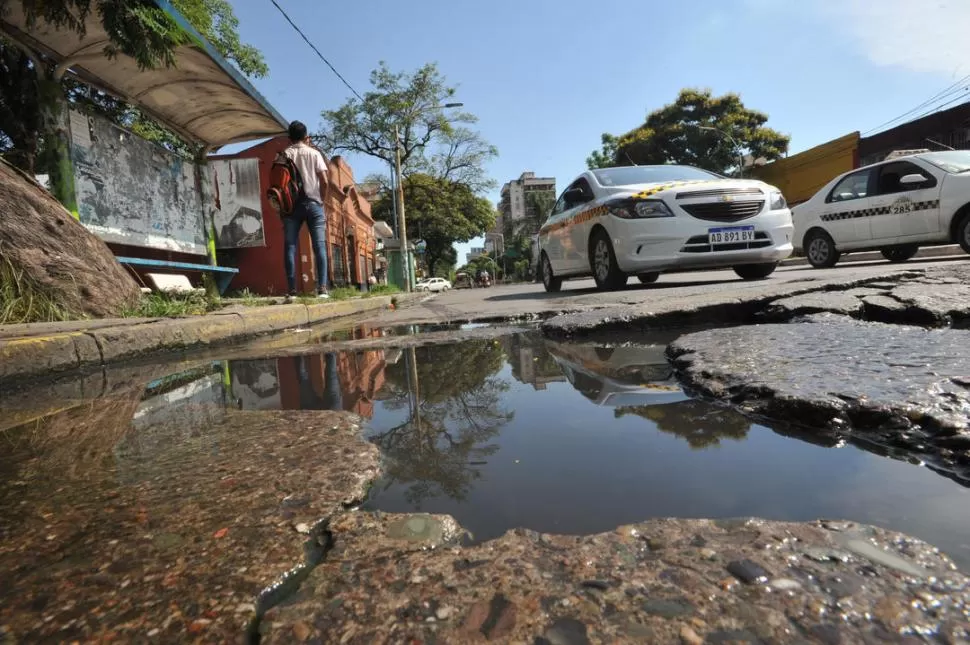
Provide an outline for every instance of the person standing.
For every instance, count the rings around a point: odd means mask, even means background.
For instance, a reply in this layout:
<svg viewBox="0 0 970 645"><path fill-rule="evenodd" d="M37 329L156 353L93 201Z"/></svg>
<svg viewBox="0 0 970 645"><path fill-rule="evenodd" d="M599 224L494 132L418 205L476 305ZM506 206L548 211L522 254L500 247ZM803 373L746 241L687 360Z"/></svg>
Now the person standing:
<svg viewBox="0 0 970 645"><path fill-rule="evenodd" d="M311 145L306 125L299 121L294 121L289 124L288 133L291 144L283 151L299 174L303 190L290 215L283 218L284 228L284 260L288 289L288 298L296 296L296 259L299 235L302 225L306 222L312 242L317 278L317 293L319 298L328 298L328 268L326 230L327 222L323 204L329 186L326 161L320 151Z"/></svg>

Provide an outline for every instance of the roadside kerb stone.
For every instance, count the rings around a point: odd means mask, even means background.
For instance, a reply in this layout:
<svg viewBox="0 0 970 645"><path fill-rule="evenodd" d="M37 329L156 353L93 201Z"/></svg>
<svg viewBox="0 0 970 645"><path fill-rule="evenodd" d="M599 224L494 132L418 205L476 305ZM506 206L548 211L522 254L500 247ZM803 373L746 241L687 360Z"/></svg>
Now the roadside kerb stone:
<svg viewBox="0 0 970 645"><path fill-rule="evenodd" d="M300 327L386 308L392 303L392 296L379 296L370 298L305 305L299 304L246 308L234 307L203 316L172 319L134 319L110 326L76 324L85 331L49 333L47 324L17 325L21 337L0 337L0 385L22 379L33 379L81 368L92 368L162 352L213 346L286 329ZM404 294L394 297L405 306L421 298L421 294ZM54 329L63 328L62 324L54 323Z"/></svg>
<svg viewBox="0 0 970 645"><path fill-rule="evenodd" d="M74 369L86 364L99 364L101 359L98 347L92 338L79 332L47 336L22 338L0 341L0 382L17 377L27 377Z"/></svg>

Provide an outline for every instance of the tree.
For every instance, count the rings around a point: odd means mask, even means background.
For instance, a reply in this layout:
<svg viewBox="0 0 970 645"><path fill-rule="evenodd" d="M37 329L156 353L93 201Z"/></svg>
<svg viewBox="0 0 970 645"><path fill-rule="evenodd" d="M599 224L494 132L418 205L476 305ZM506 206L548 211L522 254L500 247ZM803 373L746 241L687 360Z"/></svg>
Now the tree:
<svg viewBox="0 0 970 645"><path fill-rule="evenodd" d="M409 411L405 421L373 438L388 458L387 479L409 487L404 496L418 508L427 497L443 495L459 501L463 500L481 475L475 467L498 450L498 445L489 442L515 415L501 406L503 393L509 389L509 384L496 375L505 363L502 345L496 340L471 339L458 344L421 347L405 350L405 359L388 366L385 373L389 398L383 404L388 409Z"/></svg>
<svg viewBox="0 0 970 645"><path fill-rule="evenodd" d="M468 185L416 172L404 180L404 195L407 206L407 235L410 240L424 240L427 245L425 250L428 273L436 275L436 267L442 260L452 265L457 258L453 248L453 242L467 242L492 227L495 220L495 210L489 200L476 196ZM392 220L393 195L385 190L372 208L374 219Z"/></svg>
<svg viewBox="0 0 970 645"><path fill-rule="evenodd" d="M545 222L554 207L556 200L555 194L549 191L544 190L542 191L530 191L525 194L525 208L527 216L534 222L534 230L537 232Z"/></svg>
<svg viewBox="0 0 970 645"><path fill-rule="evenodd" d="M55 80L52 63L36 53L28 53L0 39L0 69L4 73L0 83L0 152L14 164L32 173L36 170L39 147L44 144L45 116L41 91L46 84L61 84L60 95L86 111L98 113L146 138L185 156L193 154L190 145L121 99L89 87L67 76ZM105 55L112 57L122 53L133 57L143 69L175 65L175 48L191 41L191 36L180 28L175 21L150 0L19 0L29 22L43 20L62 28L84 34L85 19L95 13L112 40L105 47ZM262 55L255 47L242 43L238 35L238 21L228 0L173 0L174 6L225 58L235 63L243 73L252 77L263 77L268 70ZM16 0L0 0L1 11ZM53 154L48 154L43 166L55 163ZM56 94L52 86L46 92Z"/></svg>
<svg viewBox="0 0 970 645"><path fill-rule="evenodd" d="M593 169L610 167L616 165L617 147L619 138L613 135L604 132L601 136L601 150L591 152L586 161L588 168Z"/></svg>
<svg viewBox="0 0 970 645"><path fill-rule="evenodd" d="M739 154L748 153L755 158L774 160L781 157L787 149L789 137L763 125L769 120L766 114L745 107L739 95L731 93L715 97L710 90L685 89L681 91L676 101L650 113L644 124L617 138L603 134L603 149L591 154L586 163L592 168L608 165L686 164L725 174L738 167Z"/></svg>
<svg viewBox="0 0 970 645"><path fill-rule="evenodd" d="M467 184L477 191L492 185L485 175L484 164L497 155L497 150L466 125L474 124L478 119L468 112L440 107L452 101L456 91L432 63L426 64L413 73L392 72L383 60L369 77L373 90L366 92L362 99L352 98L339 108L321 112L326 126L313 137L319 145L332 153L347 151L371 156L382 160L390 167L395 162L395 126L399 132L402 170L404 175L420 173ZM430 147L436 150L429 156L426 150Z"/></svg>

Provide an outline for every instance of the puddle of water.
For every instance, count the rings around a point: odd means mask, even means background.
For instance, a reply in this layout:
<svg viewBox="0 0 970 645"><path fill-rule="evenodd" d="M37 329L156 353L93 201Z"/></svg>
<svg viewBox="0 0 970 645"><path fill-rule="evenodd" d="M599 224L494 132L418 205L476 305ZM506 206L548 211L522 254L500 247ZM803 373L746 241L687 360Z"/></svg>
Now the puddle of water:
<svg viewBox="0 0 970 645"><path fill-rule="evenodd" d="M294 521L313 522L323 512L299 499L281 504L279 493L298 479L306 490L320 491L329 475L313 458L331 442L312 410L344 410L366 419L366 437L382 450L386 469L364 505L367 509L451 514L478 542L518 526L553 533L593 533L653 517L761 517L786 520L848 518L913 534L940 547L970 570L970 514L954 512L970 503L970 490L928 470L845 445L828 448L777 434L730 409L686 397L673 380L663 347L680 332L671 331L649 338L613 340L613 344L555 342L530 333L430 346L182 364L174 375L167 365L134 367L0 400L0 434L7 444L0 454L0 576L19 581L8 593L28 594L40 615L78 571L103 577L104 594L117 594L122 585L149 585L146 598L163 593L171 576L197 576L221 589L200 592L223 606L246 605L293 554ZM9 618L0 591L0 626ZM235 543L219 532L232 524Z"/></svg>

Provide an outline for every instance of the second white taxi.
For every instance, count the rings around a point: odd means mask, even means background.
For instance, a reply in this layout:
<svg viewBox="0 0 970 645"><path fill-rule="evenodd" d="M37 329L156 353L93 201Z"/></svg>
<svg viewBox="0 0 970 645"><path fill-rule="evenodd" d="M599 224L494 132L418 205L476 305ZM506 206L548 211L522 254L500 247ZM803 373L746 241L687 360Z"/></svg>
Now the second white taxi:
<svg viewBox="0 0 970 645"><path fill-rule="evenodd" d="M565 189L539 233L540 269L546 291L560 291L564 278L592 275L599 289L608 290L622 288L632 274L644 283L656 282L661 272L709 268L730 267L744 280L766 279L780 262L793 253L791 214L780 190L761 181L727 178L684 164L606 168L584 172Z"/></svg>
<svg viewBox="0 0 970 645"><path fill-rule="evenodd" d="M842 174L831 181L807 201L794 207L795 247L803 251L814 268L829 268L836 264L843 253L876 249L890 262L905 262L916 254L920 246L958 243L970 254L970 151L949 151L933 152L927 150L894 152L881 162Z"/></svg>

